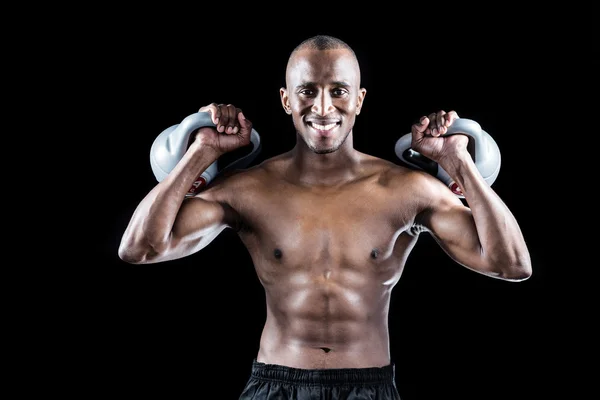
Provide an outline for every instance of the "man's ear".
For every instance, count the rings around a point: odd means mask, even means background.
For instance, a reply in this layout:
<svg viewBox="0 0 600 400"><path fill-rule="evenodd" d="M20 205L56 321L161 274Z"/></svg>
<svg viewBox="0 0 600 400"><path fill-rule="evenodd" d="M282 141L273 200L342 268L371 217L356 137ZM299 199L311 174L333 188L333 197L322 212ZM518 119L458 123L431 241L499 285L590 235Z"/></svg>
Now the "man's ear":
<svg viewBox="0 0 600 400"><path fill-rule="evenodd" d="M359 91L357 98L357 104L356 111L356 115L359 115L362 108L363 102L367 92L365 88L361 88Z"/></svg>
<svg viewBox="0 0 600 400"><path fill-rule="evenodd" d="M281 89L280 87L280 96L282 105L284 109L287 114L291 114L291 107L289 103L289 97L286 88L282 87Z"/></svg>

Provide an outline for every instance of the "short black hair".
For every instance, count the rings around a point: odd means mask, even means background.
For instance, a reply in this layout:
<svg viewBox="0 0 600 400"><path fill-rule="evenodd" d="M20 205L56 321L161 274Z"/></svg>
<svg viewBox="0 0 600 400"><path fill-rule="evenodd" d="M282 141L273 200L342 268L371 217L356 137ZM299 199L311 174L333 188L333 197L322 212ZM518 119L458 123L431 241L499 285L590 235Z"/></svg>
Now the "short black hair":
<svg viewBox="0 0 600 400"><path fill-rule="evenodd" d="M336 37L328 35L317 35L304 40L300 44L295 47L291 54L292 55L298 51L303 49L322 50L345 49L349 51L356 57L354 51L351 46L344 41Z"/></svg>
<svg viewBox="0 0 600 400"><path fill-rule="evenodd" d="M286 74L296 53L303 50L315 50L319 51L336 50L340 49L348 51L358 65L359 64L357 56L353 48L346 42L334 36L322 34L318 34L304 40L294 48L289 57L287 63ZM285 76L283 86L285 87Z"/></svg>

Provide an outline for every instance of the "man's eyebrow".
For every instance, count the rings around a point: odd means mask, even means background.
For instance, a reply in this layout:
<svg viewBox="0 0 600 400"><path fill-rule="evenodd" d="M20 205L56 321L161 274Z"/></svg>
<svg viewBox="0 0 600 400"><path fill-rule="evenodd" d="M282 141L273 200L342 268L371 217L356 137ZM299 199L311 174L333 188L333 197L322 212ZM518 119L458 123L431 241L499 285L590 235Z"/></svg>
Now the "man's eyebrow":
<svg viewBox="0 0 600 400"><path fill-rule="evenodd" d="M317 82L310 82L306 81L308 82L303 82L295 87L297 88L295 89L300 89L309 87L313 87L317 86ZM341 87L349 87L352 85L351 84L345 81L335 81L331 83L332 86Z"/></svg>

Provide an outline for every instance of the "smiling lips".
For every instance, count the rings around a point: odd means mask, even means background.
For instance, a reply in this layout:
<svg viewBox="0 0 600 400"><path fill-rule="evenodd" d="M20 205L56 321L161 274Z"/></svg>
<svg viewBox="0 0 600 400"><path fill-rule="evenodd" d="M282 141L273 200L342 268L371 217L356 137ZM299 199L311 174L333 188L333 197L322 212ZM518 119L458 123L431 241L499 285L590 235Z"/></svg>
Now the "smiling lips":
<svg viewBox="0 0 600 400"><path fill-rule="evenodd" d="M338 122L334 121L335 122L323 121L323 123L318 123L315 121L309 121L309 126L313 129L319 133L319 135L324 136L326 137L331 135L334 128L338 126Z"/></svg>

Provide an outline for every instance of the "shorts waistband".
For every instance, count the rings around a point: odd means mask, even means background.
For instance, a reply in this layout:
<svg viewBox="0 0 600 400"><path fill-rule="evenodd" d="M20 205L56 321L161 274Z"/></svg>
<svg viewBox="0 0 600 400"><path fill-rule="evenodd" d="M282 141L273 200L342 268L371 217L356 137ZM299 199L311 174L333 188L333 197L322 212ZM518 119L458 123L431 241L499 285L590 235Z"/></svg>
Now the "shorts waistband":
<svg viewBox="0 0 600 400"><path fill-rule="evenodd" d="M394 381L395 366L391 364L381 367L353 368L325 369L302 369L273 364L266 364L253 359L251 377L256 379L282 382L294 384L315 385L366 384L367 385L389 383Z"/></svg>

